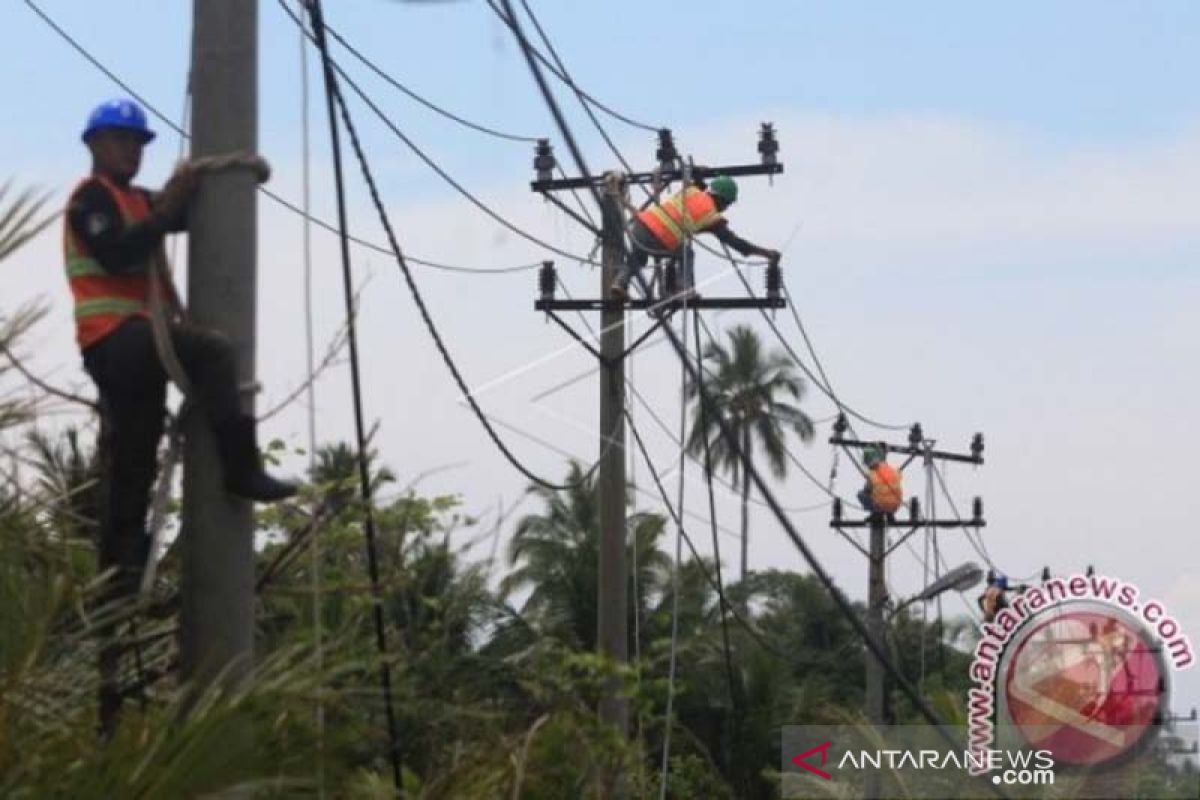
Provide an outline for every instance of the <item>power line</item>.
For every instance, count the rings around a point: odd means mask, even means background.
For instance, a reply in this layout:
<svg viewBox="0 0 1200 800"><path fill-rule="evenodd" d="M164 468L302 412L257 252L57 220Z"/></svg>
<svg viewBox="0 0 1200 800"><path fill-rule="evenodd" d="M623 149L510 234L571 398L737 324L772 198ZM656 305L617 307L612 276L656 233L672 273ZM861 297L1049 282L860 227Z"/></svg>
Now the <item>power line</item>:
<svg viewBox="0 0 1200 800"><path fill-rule="evenodd" d="M339 230L343 233L340 239L340 248L355 425L360 492L364 507L364 522L376 641L380 659L381 680L385 701L385 711L390 748L389 752L396 789L403 793L402 767L398 727L393 703L386 631L380 587L372 484L369 471L355 315L353 286L348 239L344 235L347 228L347 213L337 110L340 97L326 41L320 0L311 0L308 6L322 63L333 161Z"/></svg>
<svg viewBox="0 0 1200 800"><path fill-rule="evenodd" d="M383 80L415 101L438 114L458 124L481 133L503 140L531 143L537 142L539 137L515 134L506 132L468 120L434 103L403 84L380 67L356 48L337 31L327 25L326 32L361 63ZM286 0L279 0L285 12L290 12L286 5L282 5Z"/></svg>
<svg viewBox="0 0 1200 800"><path fill-rule="evenodd" d="M89 63L162 122L185 139L191 139L185 128L174 121L86 49L32 0L23 0L28 7L49 27ZM453 265L407 256L409 262L426 267L446 271L475 274L503 274L530 271L540 267L541 263L537 262L502 268L478 268ZM293 213L306 217L311 223L334 235L340 235L338 228L326 221L307 213L304 209L263 186L258 188L262 194ZM347 236L350 242L388 256L392 254L387 247L353 236Z"/></svg>
<svg viewBox="0 0 1200 800"><path fill-rule="evenodd" d="M465 199L494 221L518 236L549 251L579 263L596 264L592 260L573 254L539 238L519 227L490 207L452 176L408 136L399 127L361 88L332 57L330 63L337 74L354 92L359 98L408 149ZM303 24L284 4L283 9L303 31Z"/></svg>
<svg viewBox="0 0 1200 800"><path fill-rule="evenodd" d="M638 121L613 109L601 102L578 86L565 71L559 69L547 59L545 55L530 44L527 50L558 79L569 87L589 104L612 117L630 126L651 132L657 132L660 127ZM497 4L494 0L487 0L489 6L506 25L516 34L514 24ZM526 10L533 20L532 14L526 4Z"/></svg>
<svg viewBox="0 0 1200 800"><path fill-rule="evenodd" d="M443 340L416 284L395 234L390 218L379 194L377 185L348 108L334 77L330 88L339 110L371 199L391 246L392 254L396 260L427 330L444 362L475 415L493 443L512 466L532 482L552 490L564 490L574 487L574 483L559 484L545 479L534 473L521 462L498 435L467 385ZM599 464L599 459L581 479L586 481ZM336 71L336 67L330 59L329 70Z"/></svg>

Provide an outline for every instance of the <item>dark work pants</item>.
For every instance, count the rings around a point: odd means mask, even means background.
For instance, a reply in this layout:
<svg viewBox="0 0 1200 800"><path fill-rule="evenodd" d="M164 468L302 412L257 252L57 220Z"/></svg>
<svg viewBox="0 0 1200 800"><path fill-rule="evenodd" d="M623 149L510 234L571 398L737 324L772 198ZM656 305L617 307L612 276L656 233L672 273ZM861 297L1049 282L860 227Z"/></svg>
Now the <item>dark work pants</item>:
<svg viewBox="0 0 1200 800"><path fill-rule="evenodd" d="M158 447L164 428L167 376L159 361L149 321L138 316L125 321L117 330L83 351L84 366L99 390L102 411L100 449L102 464L102 495L98 559L100 572L116 568L116 577L105 596L109 601L136 596L150 543L146 527L150 493L156 476ZM189 324L171 325L171 341L209 421L216 427L240 413L235 356L231 343L223 335ZM109 645L101 649L101 726L110 733L120 701L114 679L119 659L119 648Z"/></svg>
<svg viewBox="0 0 1200 800"><path fill-rule="evenodd" d="M647 264L652 256L658 259L671 259L679 263L684 255L684 248L680 247L673 252L663 249L652 232L636 218L629 226L628 230L630 245L625 267L617 280L622 287L627 287ZM678 277L683 287L691 288L694 284L693 274L694 253L690 245L687 249L686 269Z"/></svg>

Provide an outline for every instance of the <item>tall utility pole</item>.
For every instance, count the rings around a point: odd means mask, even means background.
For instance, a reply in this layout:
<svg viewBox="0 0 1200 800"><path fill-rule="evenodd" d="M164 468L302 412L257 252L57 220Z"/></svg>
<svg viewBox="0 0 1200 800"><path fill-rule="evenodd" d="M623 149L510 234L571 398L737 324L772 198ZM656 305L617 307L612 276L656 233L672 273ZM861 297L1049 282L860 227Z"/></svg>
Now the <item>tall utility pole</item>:
<svg viewBox="0 0 1200 800"><path fill-rule="evenodd" d="M869 516L870 531L869 550L867 630L872 639L881 645L885 644L884 608L888 598L885 580L885 557L887 520L884 515L876 513ZM868 650L866 658L865 712L869 723L877 726L885 724L884 669L882 663Z"/></svg>
<svg viewBox="0 0 1200 800"><path fill-rule="evenodd" d="M598 574L598 644L601 653L622 664L628 660L627 607L625 446L624 385L625 312L621 302L609 302L602 305L600 353L600 460L598 480L600 539ZM605 296L624 264L624 227L621 200L614 187L606 187L602 199L602 244L601 297ZM600 709L601 719L617 727L625 736L628 732L628 704L614 687L602 699Z"/></svg>
<svg viewBox="0 0 1200 800"><path fill-rule="evenodd" d="M253 524L251 503L225 492L213 436L199 414L193 413L187 421L182 538L181 664L184 678L206 684L223 671L235 681L250 671L253 658ZM197 323L229 335L236 348L239 384L249 386L255 382L256 263L256 178L252 171L239 169L206 174L191 208L188 289L190 313ZM192 86L192 157L239 153L257 154L257 0L194 0ZM243 395L243 410L252 411L252 396Z"/></svg>
<svg viewBox="0 0 1200 800"><path fill-rule="evenodd" d="M887 650L885 610L889 600L885 579L886 559L920 528L958 528L983 527L986 523L982 517L982 501L977 497L973 504L973 518L946 520L922 519L917 497L912 497L908 503L909 516L908 520L898 519L893 515L869 511L864 520L843 520L841 500L834 500L832 526L848 538L868 559L868 600L866 626L871 639L883 650ZM903 470L919 457L931 471L935 460L952 461L982 465L983 435L976 434L971 444L970 455L933 449L933 440L926 439L920 425L913 425L906 446L844 438L849 426L844 413L836 421L830 443L848 450L876 446L886 453L902 454L909 456L898 469ZM865 653L865 715L872 726L879 727L886 724L887 697L885 691L885 668L871 649ZM863 797L872 799L880 796L879 774L869 771ZM866 550L845 533L845 528L869 528L869 544ZM907 529L892 543L888 543L888 531L892 528Z"/></svg>

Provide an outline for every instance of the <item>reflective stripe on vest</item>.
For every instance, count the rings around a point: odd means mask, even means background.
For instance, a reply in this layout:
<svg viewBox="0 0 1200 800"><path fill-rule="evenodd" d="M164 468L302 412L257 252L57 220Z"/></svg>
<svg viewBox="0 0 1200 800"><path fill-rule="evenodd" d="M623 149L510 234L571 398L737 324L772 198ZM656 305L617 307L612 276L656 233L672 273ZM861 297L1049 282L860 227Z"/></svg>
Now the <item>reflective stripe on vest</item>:
<svg viewBox="0 0 1200 800"><path fill-rule="evenodd" d="M129 316L148 313L149 281L145 271L121 275L108 273L76 236L67 220L64 226L64 262L69 284L75 301L76 338L82 349L94 344L117 328ZM151 210L145 196L138 190L120 188L103 176L97 175L80 183L72 193L72 197L90 180L96 181L106 189L115 202L126 226L146 220Z"/></svg>
<svg viewBox="0 0 1200 800"><path fill-rule="evenodd" d="M870 471L868 478L870 483L872 503L878 511L885 513L892 513L900 507L903 501L903 493L900 473L893 467L886 462L877 466Z"/></svg>
<svg viewBox="0 0 1200 800"><path fill-rule="evenodd" d="M689 187L685 192L681 192L663 203L651 206L638 214L638 218L655 236L665 248L672 251L680 247L685 233L694 234L704 230L721 220L715 201L708 193L695 187Z"/></svg>

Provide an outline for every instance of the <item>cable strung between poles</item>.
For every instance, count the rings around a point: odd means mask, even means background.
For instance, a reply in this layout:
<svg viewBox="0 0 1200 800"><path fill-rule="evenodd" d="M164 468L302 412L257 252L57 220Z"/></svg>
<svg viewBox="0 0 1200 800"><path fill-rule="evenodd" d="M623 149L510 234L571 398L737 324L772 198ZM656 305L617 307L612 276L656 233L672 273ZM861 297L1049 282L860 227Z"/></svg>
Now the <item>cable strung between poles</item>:
<svg viewBox="0 0 1200 800"><path fill-rule="evenodd" d="M407 87L381 68L356 48L338 31L327 25L326 32L361 63L383 80L415 101L438 114L462 126L499 139L516 142L535 143L541 138L530 136L508 133L468 120L441 107ZM284 11L291 11L284 4ZM281 6L287 0L280 0Z"/></svg>
<svg viewBox="0 0 1200 800"><path fill-rule="evenodd" d="M452 358L436 326L412 275L379 192L376 182L344 98L338 86L336 76L331 74L332 80L330 91L340 113L369 193L391 246L391 253L397 262L424 323L439 353L473 412L495 445L510 464L533 483L551 490L566 490L581 485L575 482L555 483L535 474L521 462L494 430L489 419L481 408ZM587 481L599 466L600 459L582 476L581 481ZM330 72L337 69L330 60Z"/></svg>
<svg viewBox="0 0 1200 800"><path fill-rule="evenodd" d="M408 149L465 199L502 227L534 244L563 257L581 263L598 264L592 260L573 254L539 238L519 227L497 212L477 197L460 182L452 176L412 140L348 74L331 56L330 63L336 74ZM303 23L284 5L283 10L304 30ZM340 103L345 103L344 97L339 90ZM313 34L308 32L309 39L313 39Z"/></svg>
<svg viewBox="0 0 1200 800"><path fill-rule="evenodd" d="M379 577L373 495L369 472L357 338L357 328L354 316L354 299L348 240L345 235L347 228L347 215L339 131L336 110L339 98L335 76L324 35L324 26L320 0L310 0L308 8L322 62L335 177L342 270L354 411L360 493L364 508L364 517L376 643L380 658L381 681L384 694L390 759L395 787L402 795L403 783L399 735L393 703L386 631Z"/></svg>

